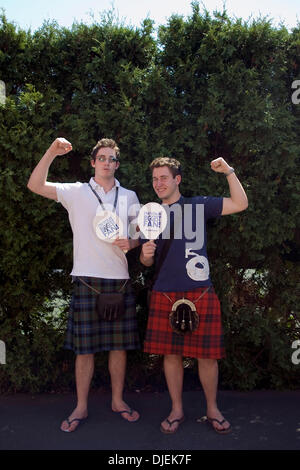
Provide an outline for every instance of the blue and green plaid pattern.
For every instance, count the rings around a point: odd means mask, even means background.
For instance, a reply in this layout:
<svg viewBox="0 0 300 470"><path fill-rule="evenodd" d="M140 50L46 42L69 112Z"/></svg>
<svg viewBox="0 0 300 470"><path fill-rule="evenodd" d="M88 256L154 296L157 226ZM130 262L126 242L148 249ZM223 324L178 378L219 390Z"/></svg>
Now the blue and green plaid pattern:
<svg viewBox="0 0 300 470"><path fill-rule="evenodd" d="M140 348L140 343L136 315L135 299L129 279L124 289L124 295L125 313L119 320L105 321L99 318L97 312L95 311L96 293L91 289L82 283L78 278L74 278L74 288L70 306L66 338L64 345L65 349L71 349L77 354L91 354L102 351L119 350L131 350ZM117 279L106 279L82 276L80 278L91 287L99 292L108 293L119 292L125 281Z"/></svg>

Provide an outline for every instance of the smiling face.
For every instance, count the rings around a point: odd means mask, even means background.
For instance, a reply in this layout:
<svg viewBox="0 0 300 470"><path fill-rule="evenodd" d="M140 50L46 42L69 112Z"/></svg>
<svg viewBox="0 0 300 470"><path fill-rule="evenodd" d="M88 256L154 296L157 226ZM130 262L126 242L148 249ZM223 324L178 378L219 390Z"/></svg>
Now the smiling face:
<svg viewBox="0 0 300 470"><path fill-rule="evenodd" d="M153 168L152 177L152 181L153 187L158 197L166 204L171 204L175 202L180 198L179 185L181 181L181 176L179 175L173 176L171 171L168 166L162 166Z"/></svg>
<svg viewBox="0 0 300 470"><path fill-rule="evenodd" d="M91 164L95 171L95 181L100 181L104 179L107 180L114 178L114 174L116 170L119 166L119 161L112 161L117 158L115 150L109 147L101 147L97 152L95 160L91 160Z"/></svg>

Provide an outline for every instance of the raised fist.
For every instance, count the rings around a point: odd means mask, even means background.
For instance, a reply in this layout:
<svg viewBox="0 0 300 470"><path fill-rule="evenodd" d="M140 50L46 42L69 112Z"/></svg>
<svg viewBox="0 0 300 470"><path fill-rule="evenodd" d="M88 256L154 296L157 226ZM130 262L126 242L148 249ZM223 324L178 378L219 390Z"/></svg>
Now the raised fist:
<svg viewBox="0 0 300 470"><path fill-rule="evenodd" d="M216 159L211 162L211 169L216 172L225 173L227 173L230 169L231 168L227 163L222 157Z"/></svg>
<svg viewBox="0 0 300 470"><path fill-rule="evenodd" d="M49 151L54 155L62 155L66 154L72 150L72 144L64 138L56 138L49 148Z"/></svg>

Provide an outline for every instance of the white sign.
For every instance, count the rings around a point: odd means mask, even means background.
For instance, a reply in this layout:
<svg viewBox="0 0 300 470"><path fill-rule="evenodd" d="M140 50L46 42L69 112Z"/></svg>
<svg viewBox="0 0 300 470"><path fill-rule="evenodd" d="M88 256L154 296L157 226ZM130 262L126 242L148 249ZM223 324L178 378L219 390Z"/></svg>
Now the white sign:
<svg viewBox="0 0 300 470"><path fill-rule="evenodd" d="M94 217L93 223L94 229L97 236L100 240L112 243L116 238L123 236L123 224L121 220L116 213L109 211L103 211Z"/></svg>
<svg viewBox="0 0 300 470"><path fill-rule="evenodd" d="M141 209L139 213L137 221L140 230L147 239L155 240L163 232L166 227L167 223L167 215L165 209L159 203L151 202L144 205Z"/></svg>

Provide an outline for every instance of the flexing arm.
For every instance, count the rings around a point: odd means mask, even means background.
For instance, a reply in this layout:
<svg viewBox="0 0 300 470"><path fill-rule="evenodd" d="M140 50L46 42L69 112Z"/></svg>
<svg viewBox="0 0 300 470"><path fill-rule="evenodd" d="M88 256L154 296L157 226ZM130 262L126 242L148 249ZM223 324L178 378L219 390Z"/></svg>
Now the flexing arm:
<svg viewBox="0 0 300 470"><path fill-rule="evenodd" d="M227 215L243 211L248 208L248 201L247 196L240 182L234 172L231 172L227 177L228 185L229 183L230 197L228 198L223 198L223 204L222 215ZM211 164L211 168L216 172L224 173L228 173L231 169L231 168L222 157L217 159L212 161Z"/></svg>
<svg viewBox="0 0 300 470"><path fill-rule="evenodd" d="M57 200L56 188L54 184L47 182L48 171L51 164L57 155L64 155L72 150L72 146L70 142L63 138L57 138L51 145L33 171L31 175L27 185L28 189L35 193L47 198Z"/></svg>

